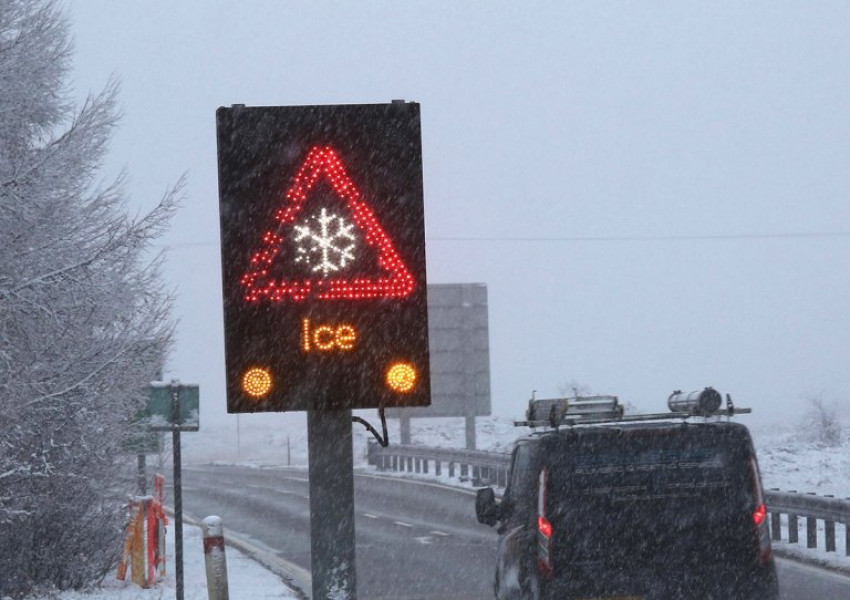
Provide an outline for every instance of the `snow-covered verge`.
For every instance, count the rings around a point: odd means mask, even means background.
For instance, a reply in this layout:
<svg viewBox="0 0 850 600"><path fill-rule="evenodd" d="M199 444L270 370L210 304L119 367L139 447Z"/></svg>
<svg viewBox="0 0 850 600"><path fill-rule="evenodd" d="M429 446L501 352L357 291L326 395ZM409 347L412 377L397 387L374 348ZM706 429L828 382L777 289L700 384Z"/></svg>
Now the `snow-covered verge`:
<svg viewBox="0 0 850 600"><path fill-rule="evenodd" d="M229 586L229 596L231 600L277 600L298 598L281 579L238 550L228 546L226 550L227 571ZM66 592L46 597L35 597L30 600L158 600L175 597L174 536L174 527L170 525L167 529L167 560L166 575L151 589L142 589L129 581L119 581L113 577L107 578L99 589L83 592ZM183 532L184 544L184 600L204 600L208 598L201 531L198 527L184 524Z"/></svg>
<svg viewBox="0 0 850 600"><path fill-rule="evenodd" d="M850 422L844 425L845 434L842 443L834 447L807 440L791 427L776 427L769 429L753 428L753 434L765 487L804 493L815 493L819 495L832 495L843 498L850 497Z"/></svg>

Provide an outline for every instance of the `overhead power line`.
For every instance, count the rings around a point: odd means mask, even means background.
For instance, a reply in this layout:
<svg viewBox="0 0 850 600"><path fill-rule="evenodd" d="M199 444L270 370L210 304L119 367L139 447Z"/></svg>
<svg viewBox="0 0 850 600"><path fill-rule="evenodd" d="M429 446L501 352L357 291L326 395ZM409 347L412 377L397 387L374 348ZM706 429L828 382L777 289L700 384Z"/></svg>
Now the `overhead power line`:
<svg viewBox="0 0 850 600"><path fill-rule="evenodd" d="M490 237L450 236L440 236L426 237L426 241L433 242L600 242L665 241L694 241L780 239L840 238L850 238L850 231L837 231L833 232L801 232L767 233L717 234L644 235L606 236L497 236Z"/></svg>
<svg viewBox="0 0 850 600"><path fill-rule="evenodd" d="M426 236L426 242L502 243L569 243L600 242L657 242L747 240L850 238L850 231L816 232L748 233L732 234L686 234L652 235L594 236ZM217 246L219 241L209 241L187 242L163 245L168 249L176 249L192 247Z"/></svg>

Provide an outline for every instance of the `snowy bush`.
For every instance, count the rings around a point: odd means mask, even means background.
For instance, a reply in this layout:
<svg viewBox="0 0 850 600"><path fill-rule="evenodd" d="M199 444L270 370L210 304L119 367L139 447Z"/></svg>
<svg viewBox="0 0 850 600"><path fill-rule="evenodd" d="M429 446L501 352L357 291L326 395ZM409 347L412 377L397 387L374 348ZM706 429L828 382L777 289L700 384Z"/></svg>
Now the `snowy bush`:
<svg viewBox="0 0 850 600"><path fill-rule="evenodd" d="M177 204L173 190L149 214L133 220L126 212L121 180L103 186L95 183L116 118L114 81L75 110L64 86L71 55L66 18L52 0L0 0L0 416L0 597L19 597L35 589L81 588L107 573L120 550L121 504L104 491L114 489L115 470L128 461L120 448L128 433L128 418L141 406L145 386L165 357L174 326L169 318L170 299L163 289L159 270L161 258L149 257L151 242L164 231Z"/></svg>
<svg viewBox="0 0 850 600"><path fill-rule="evenodd" d="M809 406L804 415L801 425L804 440L830 447L838 446L842 443L843 433L842 426L838 418L835 406L826 406L821 397L811 397L809 401Z"/></svg>

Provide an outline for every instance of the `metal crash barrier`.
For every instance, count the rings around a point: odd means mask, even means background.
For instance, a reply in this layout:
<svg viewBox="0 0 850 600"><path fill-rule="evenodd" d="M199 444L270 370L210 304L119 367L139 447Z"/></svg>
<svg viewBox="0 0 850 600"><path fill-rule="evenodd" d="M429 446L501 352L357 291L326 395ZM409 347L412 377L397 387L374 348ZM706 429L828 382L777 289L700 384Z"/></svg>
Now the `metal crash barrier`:
<svg viewBox="0 0 850 600"><path fill-rule="evenodd" d="M768 510L770 515L771 535L774 541L786 541L794 544L799 543L799 521L805 520L806 548L819 548L818 538L821 522L824 536L824 547L827 552L836 552L836 523L843 525L845 532L845 555L850 556L850 499L842 499L829 496L818 496L812 493L802 494L795 491L784 492L772 488L765 493ZM783 537L783 524L786 532Z"/></svg>

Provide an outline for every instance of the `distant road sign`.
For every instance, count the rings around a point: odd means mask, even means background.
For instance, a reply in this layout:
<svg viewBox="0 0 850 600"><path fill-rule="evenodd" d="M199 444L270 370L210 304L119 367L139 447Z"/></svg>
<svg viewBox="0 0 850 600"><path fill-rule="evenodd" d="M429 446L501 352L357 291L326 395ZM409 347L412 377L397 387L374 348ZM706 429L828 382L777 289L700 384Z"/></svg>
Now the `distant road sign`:
<svg viewBox="0 0 850 600"><path fill-rule="evenodd" d="M226 371L228 411L232 413L267 411L318 410L429 405L430 389L419 104L395 102L387 104L283 107L247 107L239 105L218 109L217 120Z"/></svg>
<svg viewBox="0 0 850 600"><path fill-rule="evenodd" d="M173 393L177 392L179 400L179 416L176 424L180 431L199 431L199 386L195 384L183 384L173 385L167 382L152 382L149 387L149 394L146 413L147 425L149 430L156 431L174 431Z"/></svg>

